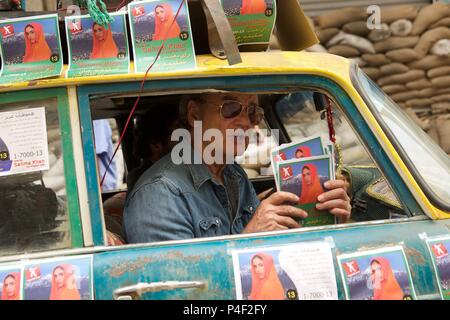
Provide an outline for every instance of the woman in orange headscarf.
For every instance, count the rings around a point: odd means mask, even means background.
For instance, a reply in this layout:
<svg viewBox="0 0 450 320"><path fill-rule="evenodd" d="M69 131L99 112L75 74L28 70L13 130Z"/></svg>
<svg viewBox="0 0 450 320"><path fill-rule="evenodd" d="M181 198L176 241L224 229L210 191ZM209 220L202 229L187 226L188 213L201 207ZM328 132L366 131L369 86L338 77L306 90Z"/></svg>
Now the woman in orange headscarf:
<svg viewBox="0 0 450 320"><path fill-rule="evenodd" d="M11 273L10 273L4 278L2 291L1 300L19 300L20 298L20 273L18 272L13 272Z"/></svg>
<svg viewBox="0 0 450 320"><path fill-rule="evenodd" d="M299 158L310 157L311 155L311 151L309 147L305 146L301 146L297 148L295 152L295 158Z"/></svg>
<svg viewBox="0 0 450 320"><path fill-rule="evenodd" d="M50 295L49 300L81 300L80 294L77 288L76 283L76 279L74 270L72 265L62 264L57 266L53 269L52 276L52 283Z"/></svg>
<svg viewBox="0 0 450 320"><path fill-rule="evenodd" d="M109 58L116 58L118 54L118 49L113 37L110 24L106 30L106 28L94 22L92 27L93 33L93 47L92 51L90 55L90 59Z"/></svg>
<svg viewBox="0 0 450 320"><path fill-rule="evenodd" d="M252 288L249 296L249 300L283 300L285 297L284 289L281 282L278 277L274 264L272 256L264 253L258 253L253 256L251 260Z"/></svg>
<svg viewBox="0 0 450 320"><path fill-rule="evenodd" d="M25 42L25 54L23 58L23 63L29 62L33 62L45 60L49 60L52 53L45 38L43 28L41 24L33 22L26 25L24 30Z"/></svg>
<svg viewBox="0 0 450 320"><path fill-rule="evenodd" d="M161 40L179 37L181 30L176 20L174 22L174 14L172 8L169 4L160 4L155 7L155 30L151 40Z"/></svg>
<svg viewBox="0 0 450 320"><path fill-rule="evenodd" d="M305 165L302 169L302 186L300 198L299 202L300 204L313 203L318 201L318 196L324 192L324 190L321 184L319 176L317 172L317 167L313 164L310 163Z"/></svg>
<svg viewBox="0 0 450 320"><path fill-rule="evenodd" d="M266 4L264 0L242 0L242 6L240 12L241 15L248 14L258 14L265 13L266 8Z"/></svg>
<svg viewBox="0 0 450 320"><path fill-rule="evenodd" d="M394 275L393 271L388 260L381 257L372 259L370 264L371 272L371 279L374 290L374 300L402 300L404 296L403 291Z"/></svg>

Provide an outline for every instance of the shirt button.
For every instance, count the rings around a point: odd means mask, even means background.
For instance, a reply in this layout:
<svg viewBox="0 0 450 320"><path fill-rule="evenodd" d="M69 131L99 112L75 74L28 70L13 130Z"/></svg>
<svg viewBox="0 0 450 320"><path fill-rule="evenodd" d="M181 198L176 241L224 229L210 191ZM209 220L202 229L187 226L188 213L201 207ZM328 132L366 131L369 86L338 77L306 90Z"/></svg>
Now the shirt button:
<svg viewBox="0 0 450 320"><path fill-rule="evenodd" d="M250 211L253 211L253 207L251 205L249 208Z"/></svg>

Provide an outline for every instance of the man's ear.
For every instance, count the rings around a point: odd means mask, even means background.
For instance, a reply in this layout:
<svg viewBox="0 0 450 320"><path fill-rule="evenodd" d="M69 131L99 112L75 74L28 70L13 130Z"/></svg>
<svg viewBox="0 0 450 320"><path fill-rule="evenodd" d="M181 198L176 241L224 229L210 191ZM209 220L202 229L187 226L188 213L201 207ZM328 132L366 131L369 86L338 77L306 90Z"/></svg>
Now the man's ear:
<svg viewBox="0 0 450 320"><path fill-rule="evenodd" d="M200 107L196 101L192 100L190 100L187 105L187 109L186 116L187 123L192 129L194 126L194 122L197 121L201 120L201 112Z"/></svg>

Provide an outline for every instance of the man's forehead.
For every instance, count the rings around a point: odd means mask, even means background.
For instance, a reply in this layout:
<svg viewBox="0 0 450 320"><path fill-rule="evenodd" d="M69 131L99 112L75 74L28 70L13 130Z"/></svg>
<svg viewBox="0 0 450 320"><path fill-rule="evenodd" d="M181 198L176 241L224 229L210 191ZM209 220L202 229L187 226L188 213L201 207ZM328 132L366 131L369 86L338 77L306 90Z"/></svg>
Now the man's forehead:
<svg viewBox="0 0 450 320"><path fill-rule="evenodd" d="M222 93L209 93L205 95L205 98L209 101L213 100L216 101L233 100L244 101L242 102L249 101L257 101L259 97L255 94L248 94L238 93L228 92L224 92Z"/></svg>

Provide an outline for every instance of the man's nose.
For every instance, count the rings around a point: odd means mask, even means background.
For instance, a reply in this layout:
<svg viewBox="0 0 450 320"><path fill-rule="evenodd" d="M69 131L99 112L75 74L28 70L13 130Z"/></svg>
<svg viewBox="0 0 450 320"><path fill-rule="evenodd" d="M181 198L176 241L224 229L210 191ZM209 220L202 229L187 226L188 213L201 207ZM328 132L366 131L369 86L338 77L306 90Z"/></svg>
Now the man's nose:
<svg viewBox="0 0 450 320"><path fill-rule="evenodd" d="M253 127L248 114L248 110L246 108L240 115L237 120L237 124L239 124L242 129L247 130Z"/></svg>

